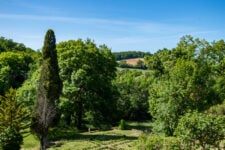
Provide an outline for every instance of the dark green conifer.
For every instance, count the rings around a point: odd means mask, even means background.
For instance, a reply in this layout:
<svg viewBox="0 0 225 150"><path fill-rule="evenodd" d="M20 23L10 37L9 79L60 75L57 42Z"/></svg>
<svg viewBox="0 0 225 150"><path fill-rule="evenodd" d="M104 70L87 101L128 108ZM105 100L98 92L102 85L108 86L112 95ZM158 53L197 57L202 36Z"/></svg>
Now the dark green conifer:
<svg viewBox="0 0 225 150"><path fill-rule="evenodd" d="M56 41L54 31L50 29L51 30L48 30L45 36L44 45L42 51L43 62L42 65L40 77L38 88L38 96L36 106L36 113L34 118L33 119L33 123L32 128L35 133L38 137L40 141L40 145L41 145L40 149L45 149L47 144L47 141L48 129L55 124L55 122L59 116L59 112L57 108L57 106L59 102L59 98L62 88L62 83L59 76L59 70L57 57L56 44L55 46Z"/></svg>

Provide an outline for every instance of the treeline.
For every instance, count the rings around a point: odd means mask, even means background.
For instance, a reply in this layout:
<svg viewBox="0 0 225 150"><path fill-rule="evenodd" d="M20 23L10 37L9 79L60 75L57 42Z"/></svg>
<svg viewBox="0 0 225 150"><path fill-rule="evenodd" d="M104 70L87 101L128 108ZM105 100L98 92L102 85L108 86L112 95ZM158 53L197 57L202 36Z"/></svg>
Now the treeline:
<svg viewBox="0 0 225 150"><path fill-rule="evenodd" d="M152 54L148 52L134 51L126 51L122 52L113 52L114 55L117 61L118 60L128 59L135 58L144 58L144 56L149 55L150 55Z"/></svg>
<svg viewBox="0 0 225 150"><path fill-rule="evenodd" d="M31 48L25 47L25 45L21 43L14 42L13 40L9 39L5 39L4 37L0 37L0 53L3 52L9 51L13 51L18 52L18 51L23 52L32 52L33 50Z"/></svg>
<svg viewBox="0 0 225 150"><path fill-rule="evenodd" d="M50 32L46 37L42 53L31 50L25 47L22 49L16 50L18 43L2 38L3 43L11 42L14 44L3 44L0 54L0 100L0 142L1 147L12 145L11 141L18 141L17 145L21 143L21 131L27 131L27 127L32 127L33 131L37 133L42 145L46 146L47 142L43 137L48 135L48 129L54 126L58 128L76 127L81 130L94 129L108 129L118 124L121 119L128 120L152 120L152 132L150 136L146 135L141 136L138 143L139 149L158 148L167 148L172 145L171 149L196 149L201 148L206 149L212 147L220 147L220 142L224 139L225 133L224 129L225 121L224 113L225 107L225 80L224 76L225 72L225 43L223 40L210 42L189 36L183 36L175 48L171 49L162 49L153 54L139 53L138 57L144 57L144 63L147 68L146 70L137 70L117 68L116 57L106 45L97 46L92 40L71 40L55 44L55 39L54 32ZM62 90L51 90L62 84ZM45 110L46 114L41 116L41 110ZM49 122L45 120L47 116L51 118ZM12 108L19 108L14 111L12 116ZM55 97L56 93L60 95L59 99ZM50 115L52 110L54 113L54 117ZM15 140L3 141L10 138ZM15 44L15 49L10 46ZM18 124L18 120L24 124ZM11 87L18 90L9 89ZM58 66L58 70L54 66Z"/></svg>

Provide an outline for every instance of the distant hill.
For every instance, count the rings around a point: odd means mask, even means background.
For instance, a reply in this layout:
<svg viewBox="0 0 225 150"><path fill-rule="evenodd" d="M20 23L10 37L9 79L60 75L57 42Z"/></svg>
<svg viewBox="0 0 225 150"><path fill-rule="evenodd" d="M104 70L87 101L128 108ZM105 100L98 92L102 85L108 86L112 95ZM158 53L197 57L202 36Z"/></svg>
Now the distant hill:
<svg viewBox="0 0 225 150"><path fill-rule="evenodd" d="M138 61L143 61L144 63L144 58L134 58L130 59L124 59L124 62L125 60L128 65L136 66L138 63Z"/></svg>
<svg viewBox="0 0 225 150"><path fill-rule="evenodd" d="M126 51L122 52L113 52L113 54L114 54L117 61L120 60L128 59L137 58L144 58L145 55L150 55L152 54L148 52L134 51Z"/></svg>
<svg viewBox="0 0 225 150"><path fill-rule="evenodd" d="M117 61L118 65L118 67L123 68L130 68L141 69L145 69L143 70L147 69L147 68L144 63L144 58L133 58L131 59L127 59L119 60Z"/></svg>

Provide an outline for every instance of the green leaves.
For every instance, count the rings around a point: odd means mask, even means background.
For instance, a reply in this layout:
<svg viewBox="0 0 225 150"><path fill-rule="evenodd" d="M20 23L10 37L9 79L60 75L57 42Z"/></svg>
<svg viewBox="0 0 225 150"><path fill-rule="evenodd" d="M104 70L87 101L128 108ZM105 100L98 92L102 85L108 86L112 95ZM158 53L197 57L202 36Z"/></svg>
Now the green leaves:
<svg viewBox="0 0 225 150"><path fill-rule="evenodd" d="M1 146L3 150L13 149L11 150L19 150L23 140L22 134L27 133L27 129L29 128L30 124L30 119L31 115L29 111L29 110L24 107L23 102L19 102L17 99L16 94L16 90L11 88L10 88L9 92L4 96L0 96L0 148Z"/></svg>
<svg viewBox="0 0 225 150"><path fill-rule="evenodd" d="M225 138L225 130L224 132L225 124L225 117L223 116L219 116L194 112L190 113L188 113L183 116L179 121L179 123L175 132L175 134L183 139L185 143L192 146L192 148L199 148L200 145L203 149L207 148L211 148L208 146L212 146L219 147L219 143ZM198 147L198 143L200 144Z"/></svg>
<svg viewBox="0 0 225 150"><path fill-rule="evenodd" d="M83 118L93 118L88 121L94 124L92 120L103 120L107 122L112 119L106 115L112 114L108 112L111 111L115 108L114 104L113 93L112 87L111 80L115 78L116 74L116 62L114 57L110 50L104 45L97 47L92 41L88 39L85 41L79 40L72 40L65 42L60 42L57 46L58 57L59 59L60 75L63 80L63 96L69 100L64 102L61 109L67 111L62 114L71 116L75 116L77 126L82 122ZM73 104L70 110L63 109L68 106L68 104ZM93 115L87 115L91 111ZM102 109L104 106L104 110ZM70 112L70 114L67 113Z"/></svg>
<svg viewBox="0 0 225 150"><path fill-rule="evenodd" d="M2 148L2 150L20 150L20 146L23 142L23 138L21 134L14 128L10 127L7 128L0 132L0 148Z"/></svg>
<svg viewBox="0 0 225 150"><path fill-rule="evenodd" d="M0 108L0 131L1 131L8 127L12 127L19 131L22 130L26 129L29 127L30 111L29 113L28 109L24 108L23 102L18 102L16 96L16 90L15 90L11 88L7 94L3 97L2 95L0 98L0 103L1 101Z"/></svg>
<svg viewBox="0 0 225 150"><path fill-rule="evenodd" d="M148 99L149 94L148 92L149 88L151 85L152 81L148 71L132 70L127 69L123 69L121 70L117 70L117 76L116 80L114 80L113 84L117 87L119 94L117 105L118 115L119 119L123 118L129 120L140 120L149 119L150 117L149 113L148 112L148 106L149 108Z"/></svg>
<svg viewBox="0 0 225 150"><path fill-rule="evenodd" d="M46 141L47 136L49 127L54 126L57 122L59 119L59 114L58 109L59 99L62 89L62 84L61 80L59 76L59 71L57 55L56 47L55 42L56 42L55 37L54 31L50 29L51 30L48 30L45 36L44 45L42 51L42 56L43 60L40 73L40 78L38 83L37 100L35 110L35 115L32 119L32 125L31 127L34 132L38 137L41 142L41 149L45 149L47 144Z"/></svg>
<svg viewBox="0 0 225 150"><path fill-rule="evenodd" d="M19 52L4 52L0 53L0 84L1 82L0 89L0 94L2 94L2 95L11 87L16 88L20 87L23 82L27 77L27 74L30 69L29 66L33 61L32 57L27 54Z"/></svg>

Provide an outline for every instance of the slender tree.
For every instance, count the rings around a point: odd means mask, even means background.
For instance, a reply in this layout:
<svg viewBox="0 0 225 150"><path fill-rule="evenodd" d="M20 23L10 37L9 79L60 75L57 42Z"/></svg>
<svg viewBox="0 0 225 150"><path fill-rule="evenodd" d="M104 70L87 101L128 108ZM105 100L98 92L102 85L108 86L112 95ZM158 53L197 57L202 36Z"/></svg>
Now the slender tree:
<svg viewBox="0 0 225 150"><path fill-rule="evenodd" d="M49 127L52 127L59 116L59 112L57 108L57 106L59 102L59 98L62 88L62 83L59 76L59 70L57 56L55 41L56 42L54 31L50 29L51 30L48 30L45 36L44 45L42 51L43 62L40 74L40 78L38 88L38 95L37 97L35 117L33 119L33 123L32 128L35 133L38 137L40 141L40 149L42 150L46 149L47 143L47 139L48 131Z"/></svg>

